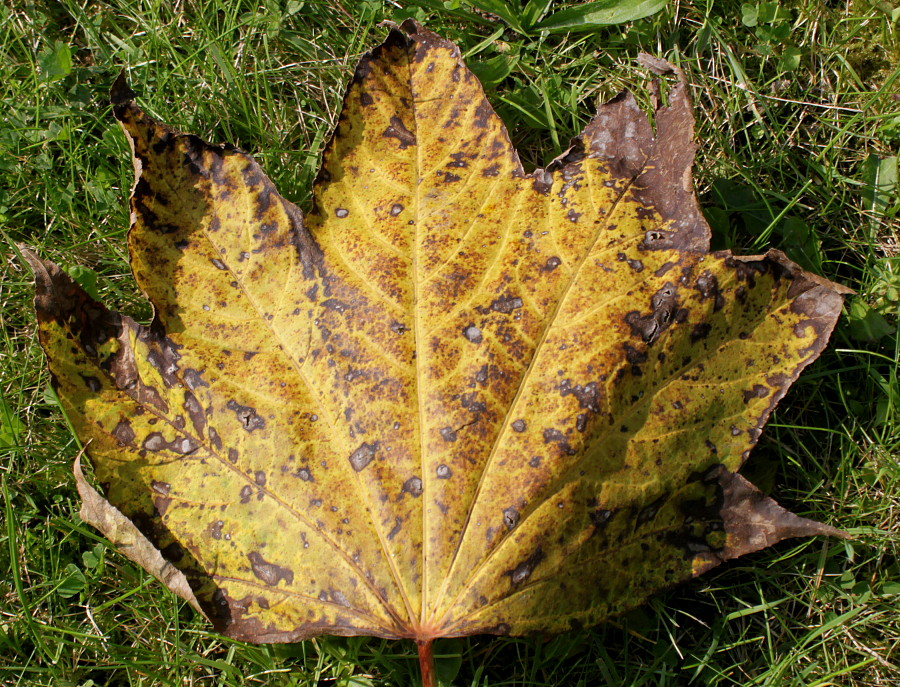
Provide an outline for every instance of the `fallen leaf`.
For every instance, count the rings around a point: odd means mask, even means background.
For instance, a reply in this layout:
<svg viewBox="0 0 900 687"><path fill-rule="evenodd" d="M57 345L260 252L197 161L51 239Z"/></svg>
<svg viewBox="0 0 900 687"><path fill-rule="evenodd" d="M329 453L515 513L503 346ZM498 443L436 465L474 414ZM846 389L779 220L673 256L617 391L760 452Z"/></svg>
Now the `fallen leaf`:
<svg viewBox="0 0 900 687"><path fill-rule="evenodd" d="M748 258L708 252L709 232L692 190L693 121L683 76L663 60L643 58L650 70L680 76L654 114L655 132L629 93L606 103L564 156L526 175L502 125L454 45L410 21L360 61L314 189L314 210L306 216L279 195L253 158L232 147L212 145L157 123L138 108L123 78L112 89L114 111L131 141L136 171L129 245L135 279L154 307L154 321L146 327L95 302L64 271L32 255L40 333L61 401L88 452L108 504L134 525L162 558L145 566L160 577L161 559L185 576L192 598L221 633L252 642L289 642L325 633L417 640L426 672L432 639L482 633L519 634L591 625L641 603L648 595L743 554L794 536L840 533L830 527L789 514L736 474L787 388L826 345L847 290L801 270L778 251ZM113 528L103 517L88 519L117 542ZM75 469L86 504L99 502Z"/></svg>

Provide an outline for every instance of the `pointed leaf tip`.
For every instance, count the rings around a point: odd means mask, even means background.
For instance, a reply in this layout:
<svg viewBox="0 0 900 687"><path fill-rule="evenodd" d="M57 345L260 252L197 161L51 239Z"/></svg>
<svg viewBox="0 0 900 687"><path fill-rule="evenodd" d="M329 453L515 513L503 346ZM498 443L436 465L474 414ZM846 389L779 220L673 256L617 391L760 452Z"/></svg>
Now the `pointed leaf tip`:
<svg viewBox="0 0 900 687"><path fill-rule="evenodd" d="M122 70L117 77L110 89L110 103L115 106L124 105L134 100L136 95L130 87L124 70Z"/></svg>
<svg viewBox="0 0 900 687"><path fill-rule="evenodd" d="M162 554L140 531L134 523L97 492L86 480L81 467L81 453L75 459L73 469L77 490L82 500L79 516L85 522L99 530L115 547L122 554L155 577L171 591L186 601L202 615L206 615L195 596L184 574L163 558Z"/></svg>

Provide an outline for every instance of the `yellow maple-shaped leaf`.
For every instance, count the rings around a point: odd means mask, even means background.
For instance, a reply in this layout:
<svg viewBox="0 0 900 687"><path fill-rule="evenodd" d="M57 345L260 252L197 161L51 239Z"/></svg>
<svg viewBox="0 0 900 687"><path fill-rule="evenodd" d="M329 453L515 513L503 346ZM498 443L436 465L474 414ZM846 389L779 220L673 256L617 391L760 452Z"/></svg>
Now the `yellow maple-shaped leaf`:
<svg viewBox="0 0 900 687"><path fill-rule="evenodd" d="M785 512L736 474L776 403L825 345L841 308L841 288L803 272L777 251L746 259L708 251L708 231L692 191L693 122L684 82L673 85L652 126L628 93L604 105L566 155L526 176L503 126L454 46L410 21L359 63L315 188L315 210L307 216L281 197L249 155L176 132L144 115L121 79L113 89L114 110L133 146L136 174L129 241L134 276L156 311L147 328L94 302L58 268L33 257L41 335L60 398L90 457L107 502L134 524L152 549L186 578L196 602L223 633L253 642L292 641L322 633L410 638L426 645L433 637L560 630L597 622L720 562L785 538L836 531ZM657 72L671 66L647 59Z"/></svg>

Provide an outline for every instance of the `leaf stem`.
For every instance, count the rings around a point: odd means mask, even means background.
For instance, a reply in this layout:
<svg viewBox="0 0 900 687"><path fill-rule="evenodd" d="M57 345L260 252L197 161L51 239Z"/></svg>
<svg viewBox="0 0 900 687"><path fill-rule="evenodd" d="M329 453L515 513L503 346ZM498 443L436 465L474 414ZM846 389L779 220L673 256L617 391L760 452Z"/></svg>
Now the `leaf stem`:
<svg viewBox="0 0 900 687"><path fill-rule="evenodd" d="M433 644L433 639L430 638L426 640L416 640L418 651L419 662L422 680L422 687L437 687L434 667Z"/></svg>

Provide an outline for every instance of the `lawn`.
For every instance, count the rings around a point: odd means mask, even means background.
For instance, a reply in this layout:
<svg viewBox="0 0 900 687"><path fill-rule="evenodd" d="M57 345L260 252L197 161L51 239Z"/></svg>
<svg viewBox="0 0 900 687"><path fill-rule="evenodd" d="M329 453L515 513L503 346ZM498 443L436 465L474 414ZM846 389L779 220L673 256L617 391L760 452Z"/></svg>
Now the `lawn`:
<svg viewBox="0 0 900 687"><path fill-rule="evenodd" d="M291 645L250 645L216 636L202 617L115 550L77 515L79 502L70 468L79 446L60 411L36 336L32 278L15 248L21 242L57 263L108 305L146 323L152 313L132 280L125 243L133 172L127 141L110 113L108 89L123 68L149 114L210 141L232 143L254 155L285 197L307 208L321 153L338 118L343 92L358 58L387 36L385 22L414 17L457 44L507 127L527 170L548 164L589 120L599 103L628 87L647 105L647 73L635 60L642 50L680 65L690 82L697 116L695 190L712 229L714 248L754 255L776 246L805 268L855 289L825 353L802 375L772 417L742 473L785 507L847 531L852 539L791 540L718 568L600 627L548 637L447 639L436 644L438 673L446 685L892 685L900 679L900 381L898 377L900 294L900 229L897 167L900 127L900 10L888 2L672 2L651 17L604 27L584 23L586 10L557 16L558 31L533 28L537 21L575 3L345 0L318 1L134 0L20 0L0 6L0 229L4 246L0 364L0 466L3 490L0 535L0 684L31 686L413 685L419 676L414 644L373 639L323 637Z"/></svg>

